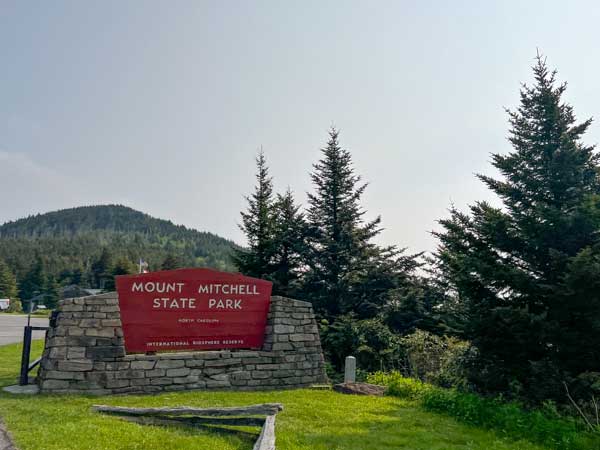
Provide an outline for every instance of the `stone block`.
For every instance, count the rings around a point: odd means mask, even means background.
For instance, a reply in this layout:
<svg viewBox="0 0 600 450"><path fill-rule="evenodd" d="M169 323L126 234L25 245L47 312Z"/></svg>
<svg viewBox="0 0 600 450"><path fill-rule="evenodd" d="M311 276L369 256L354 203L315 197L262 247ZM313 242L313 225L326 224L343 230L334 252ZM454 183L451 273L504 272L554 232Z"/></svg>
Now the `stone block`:
<svg viewBox="0 0 600 450"><path fill-rule="evenodd" d="M106 385L107 380L115 379L115 374L119 372L110 372L103 371L99 372L85 372L85 378L90 381L94 381L102 385Z"/></svg>
<svg viewBox="0 0 600 450"><path fill-rule="evenodd" d="M131 369L138 369L149 370L153 369L156 363L157 362L150 360L146 360L148 361L132 361L131 364Z"/></svg>
<svg viewBox="0 0 600 450"><path fill-rule="evenodd" d="M229 358L227 359L211 360L205 361L204 367L220 367L236 365L241 364L242 360L239 358Z"/></svg>
<svg viewBox="0 0 600 450"><path fill-rule="evenodd" d="M271 372L269 371L252 371L251 374L252 378L255 379L264 379L271 378Z"/></svg>
<svg viewBox="0 0 600 450"><path fill-rule="evenodd" d="M142 370L138 370L126 369L128 370L117 371L115 374L115 378L118 379L132 379L145 378L145 372Z"/></svg>
<svg viewBox="0 0 600 450"><path fill-rule="evenodd" d="M45 372L44 377L47 379L70 380L84 380L84 372L71 372L59 371L49 370Z"/></svg>
<svg viewBox="0 0 600 450"><path fill-rule="evenodd" d="M86 355L86 347L63 347L68 350L67 351L67 359L84 359Z"/></svg>
<svg viewBox="0 0 600 450"><path fill-rule="evenodd" d="M164 377L166 373L166 369L155 369L151 370L147 370L145 373L146 377L151 377L149 378L156 377Z"/></svg>
<svg viewBox="0 0 600 450"><path fill-rule="evenodd" d="M162 386L143 386L141 390L145 393L157 393L162 391Z"/></svg>
<svg viewBox="0 0 600 450"><path fill-rule="evenodd" d="M169 377L183 377L189 375L191 369L186 367L182 367L184 368L167 369L166 376Z"/></svg>
<svg viewBox="0 0 600 450"><path fill-rule="evenodd" d="M46 347L50 348L52 347L56 347L63 346L67 345L67 338L65 337L55 337L47 340Z"/></svg>
<svg viewBox="0 0 600 450"><path fill-rule="evenodd" d="M51 347L49 350L48 357L52 359L66 359L67 355L68 347Z"/></svg>
<svg viewBox="0 0 600 450"><path fill-rule="evenodd" d="M295 342L301 342L314 341L316 337L312 334L307 334L301 333L303 334L291 334L290 337L290 341Z"/></svg>
<svg viewBox="0 0 600 450"><path fill-rule="evenodd" d="M173 378L167 377L162 377L158 378L152 378L151 381L151 385L168 385L173 384Z"/></svg>
<svg viewBox="0 0 600 450"><path fill-rule="evenodd" d="M85 329L85 335L88 336L110 338L115 336L115 332L114 328L89 328Z"/></svg>
<svg viewBox="0 0 600 450"><path fill-rule="evenodd" d="M185 361L183 360L164 360L160 359L162 360L158 360L155 367L158 369L172 369L185 367Z"/></svg>
<svg viewBox="0 0 600 450"><path fill-rule="evenodd" d="M101 319L82 319L80 322L80 327L85 328L100 328L101 326Z"/></svg>
<svg viewBox="0 0 600 450"><path fill-rule="evenodd" d="M130 380L124 379L108 379L106 383L106 388L113 389L118 388L122 388L130 386Z"/></svg>
<svg viewBox="0 0 600 450"><path fill-rule="evenodd" d="M280 325L276 324L275 326L274 324L274 333L277 334L285 334L292 333L295 331L293 326L287 325Z"/></svg>
<svg viewBox="0 0 600 450"><path fill-rule="evenodd" d="M251 379L251 374L247 371L237 371L239 372L234 372L229 374L229 378L233 383L234 379L236 381L243 380L247 380Z"/></svg>
<svg viewBox="0 0 600 450"><path fill-rule="evenodd" d="M187 388L183 385L175 384L171 385L168 385L164 386L164 391L181 391L186 389Z"/></svg>
<svg viewBox="0 0 600 450"><path fill-rule="evenodd" d="M191 360L186 360L185 363L186 367L195 368L199 368L204 366L204 360L199 360L193 359Z"/></svg>
<svg viewBox="0 0 600 450"><path fill-rule="evenodd" d="M191 375L190 376L182 377L175 377L173 380L175 384L186 384L195 383L199 381L199 376L195 376ZM179 369L175 369L173 370L177 370Z"/></svg>
<svg viewBox="0 0 600 450"><path fill-rule="evenodd" d="M272 344L272 350L275 351L289 351L294 350L294 347L289 343L276 343Z"/></svg>
<svg viewBox="0 0 600 450"><path fill-rule="evenodd" d="M93 361L87 360L70 360L66 361L58 361L58 370L63 371L68 371L77 372L88 371L93 369Z"/></svg>
<svg viewBox="0 0 600 450"><path fill-rule="evenodd" d="M85 304L88 305L117 305L119 301L115 298L87 298L89 299L85 299Z"/></svg>
<svg viewBox="0 0 600 450"><path fill-rule="evenodd" d="M128 361L114 361L112 362L106 362L106 370L113 371L125 370L130 368L130 364L132 364Z"/></svg>
<svg viewBox="0 0 600 450"><path fill-rule="evenodd" d="M85 309L84 308L82 305L68 304L70 305L65 305L61 307L61 311L66 312L81 312Z"/></svg>
<svg viewBox="0 0 600 450"><path fill-rule="evenodd" d="M69 336L83 336L84 334L84 329L79 327L80 326L72 326L74 327L69 327L67 334Z"/></svg>
<svg viewBox="0 0 600 450"><path fill-rule="evenodd" d="M103 360L119 358L124 356L125 352L123 347L115 346L108 346L104 347L92 347L88 348L86 354L89 359L96 360Z"/></svg>
<svg viewBox="0 0 600 450"><path fill-rule="evenodd" d="M43 380L41 384L41 389L44 390L67 389L69 386L69 381L63 380L49 379L47 380Z"/></svg>
<svg viewBox="0 0 600 450"><path fill-rule="evenodd" d="M87 336L66 336L66 345L73 346L88 347L92 347L96 345L96 338Z"/></svg>
<svg viewBox="0 0 600 450"><path fill-rule="evenodd" d="M291 377L295 375L295 372L292 370L274 370L272 374L273 378L282 378Z"/></svg>
<svg viewBox="0 0 600 450"><path fill-rule="evenodd" d="M121 320L115 319L107 319L101 321L102 327L121 327Z"/></svg>
<svg viewBox="0 0 600 450"><path fill-rule="evenodd" d="M102 389L103 387L96 382L94 381L90 381L80 380L82 381L77 381L71 382L69 388L74 389L85 391L96 389Z"/></svg>
<svg viewBox="0 0 600 450"><path fill-rule="evenodd" d="M209 388L227 388L231 387L231 385L229 381L228 381L206 380L206 387Z"/></svg>

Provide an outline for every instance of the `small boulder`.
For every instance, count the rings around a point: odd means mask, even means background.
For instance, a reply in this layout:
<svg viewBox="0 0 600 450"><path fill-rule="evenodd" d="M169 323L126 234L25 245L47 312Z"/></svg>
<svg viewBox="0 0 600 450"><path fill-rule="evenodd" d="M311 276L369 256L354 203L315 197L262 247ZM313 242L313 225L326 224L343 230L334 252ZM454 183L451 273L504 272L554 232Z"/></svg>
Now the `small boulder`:
<svg viewBox="0 0 600 450"><path fill-rule="evenodd" d="M341 383L333 386L333 390L340 393L347 394L363 395L382 396L384 393L386 388L382 386L375 385L366 383Z"/></svg>

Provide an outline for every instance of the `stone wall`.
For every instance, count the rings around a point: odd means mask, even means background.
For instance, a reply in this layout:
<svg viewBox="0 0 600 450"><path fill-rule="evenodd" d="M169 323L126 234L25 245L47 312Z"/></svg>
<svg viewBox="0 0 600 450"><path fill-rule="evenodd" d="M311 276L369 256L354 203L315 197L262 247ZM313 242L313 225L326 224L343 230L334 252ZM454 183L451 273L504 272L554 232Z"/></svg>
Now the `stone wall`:
<svg viewBox="0 0 600 450"><path fill-rule="evenodd" d="M279 297L272 297L263 348L259 351L243 350L229 350L162 353L153 355L137 354L126 355L121 325L117 293L107 293L102 295L62 300L46 337L46 344L38 376L38 381L41 391L47 393L76 393L95 394L150 393L197 389L277 389L303 387L327 381L318 329L310 303Z"/></svg>

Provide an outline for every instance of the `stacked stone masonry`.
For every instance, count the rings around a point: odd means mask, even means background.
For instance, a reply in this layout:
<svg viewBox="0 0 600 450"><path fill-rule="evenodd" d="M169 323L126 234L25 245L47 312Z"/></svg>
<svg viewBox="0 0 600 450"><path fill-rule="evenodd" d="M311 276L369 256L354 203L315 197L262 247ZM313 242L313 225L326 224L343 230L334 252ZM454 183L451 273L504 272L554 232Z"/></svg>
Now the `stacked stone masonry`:
<svg viewBox="0 0 600 450"><path fill-rule="evenodd" d="M311 303L280 297L272 297L262 350L231 350L161 353L153 355L137 354L126 355L120 317L117 293L108 293L96 296L62 300L47 335L46 344L38 376L38 381L41 391L47 393L77 393L94 394L153 393L197 389L228 389L243 390L297 388L327 382L318 330Z"/></svg>

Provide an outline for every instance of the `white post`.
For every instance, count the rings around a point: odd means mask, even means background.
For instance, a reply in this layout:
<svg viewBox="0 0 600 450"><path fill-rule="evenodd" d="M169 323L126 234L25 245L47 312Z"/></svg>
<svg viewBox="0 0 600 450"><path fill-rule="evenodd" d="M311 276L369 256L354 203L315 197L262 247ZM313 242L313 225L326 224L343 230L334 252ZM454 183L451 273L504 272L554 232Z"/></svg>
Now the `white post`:
<svg viewBox="0 0 600 450"><path fill-rule="evenodd" d="M351 356L347 356L345 360L345 366L344 383L354 383L356 379L356 361L355 357Z"/></svg>

